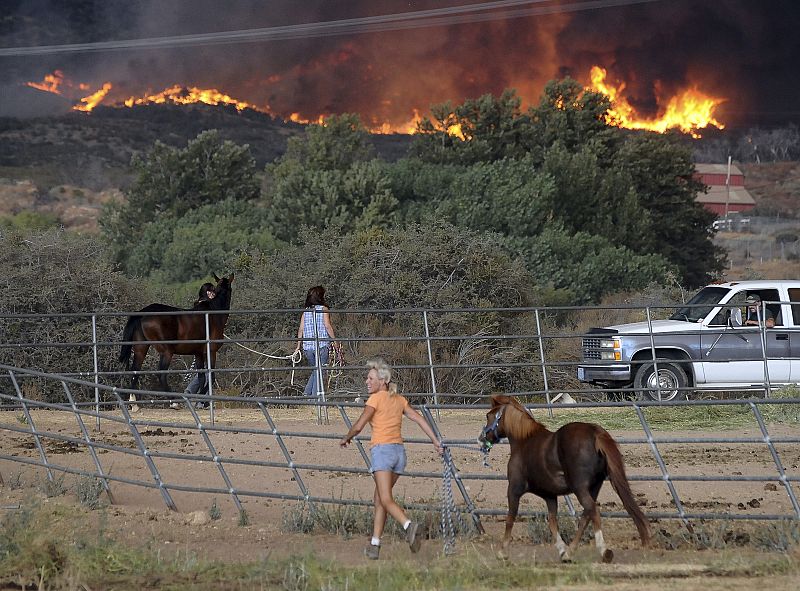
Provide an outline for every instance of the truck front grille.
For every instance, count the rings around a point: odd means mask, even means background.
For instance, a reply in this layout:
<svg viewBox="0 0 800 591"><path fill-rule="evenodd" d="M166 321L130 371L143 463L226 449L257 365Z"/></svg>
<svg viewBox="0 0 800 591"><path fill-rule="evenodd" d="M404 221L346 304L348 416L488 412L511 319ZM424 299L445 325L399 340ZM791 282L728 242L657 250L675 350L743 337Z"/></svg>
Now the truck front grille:
<svg viewBox="0 0 800 591"><path fill-rule="evenodd" d="M582 340L583 360L601 360L600 342L600 338L583 338Z"/></svg>

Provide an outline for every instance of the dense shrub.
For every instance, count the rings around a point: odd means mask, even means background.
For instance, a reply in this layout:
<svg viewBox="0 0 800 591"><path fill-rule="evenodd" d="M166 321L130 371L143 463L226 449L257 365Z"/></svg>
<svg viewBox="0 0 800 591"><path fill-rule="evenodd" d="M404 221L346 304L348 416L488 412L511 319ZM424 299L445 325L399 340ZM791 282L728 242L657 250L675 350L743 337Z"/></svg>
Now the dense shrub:
<svg viewBox="0 0 800 591"><path fill-rule="evenodd" d="M146 287L137 285L114 270L106 258L103 243L92 237L52 230L47 232L24 235L9 233L0 234L0 267L7 270L3 285L3 297L0 301L0 344L0 360L7 365L55 373L90 372L93 367L91 314L137 308L147 295ZM97 340L103 342L118 340L124 318L100 316L97 320ZM64 400L64 391L60 384L31 382L25 384L26 394L48 400ZM109 370L119 369L116 359L117 348L100 347L98 353L100 369ZM30 318L19 316L26 314L49 315ZM8 346L26 342L37 346ZM62 346L45 346L50 343L57 343ZM69 343L82 343L78 345L64 345Z"/></svg>
<svg viewBox="0 0 800 591"><path fill-rule="evenodd" d="M361 339L345 343L347 363L362 366L365 359L379 354L395 365L419 365L428 363L422 312L398 312L402 309L479 308L475 313L432 312L427 316L432 337L459 335L463 338L433 341L436 362L456 366L437 372L438 391L474 396L499 388L531 390L539 382L530 368L463 371L464 364L486 363L507 364L532 359L537 342L497 340L497 335L533 333L534 315L484 311L490 307L542 306L561 301L564 294L537 286L522 262L511 257L499 238L440 223L412 224L404 229L385 230L373 229L342 236L333 231L305 232L297 244L270 255L239 260L234 306L255 309L291 309L296 311L232 318L227 332L246 338L286 339L272 342L272 347L286 354L293 350L301 308L308 288L319 283L327 288L337 334L345 339ZM401 372L404 391L431 392L430 375L427 369ZM360 389L363 372L357 371L342 386L344 390ZM257 391L281 391L282 385L253 384ZM403 341L381 341L375 337L414 337ZM248 356L229 348L225 356ZM354 312L365 308L384 312Z"/></svg>

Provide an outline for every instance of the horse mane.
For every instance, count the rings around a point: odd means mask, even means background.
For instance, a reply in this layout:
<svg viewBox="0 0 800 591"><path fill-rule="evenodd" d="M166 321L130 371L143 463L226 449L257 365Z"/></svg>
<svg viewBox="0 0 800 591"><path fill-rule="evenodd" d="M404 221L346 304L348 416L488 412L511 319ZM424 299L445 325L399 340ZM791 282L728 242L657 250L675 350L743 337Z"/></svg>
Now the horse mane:
<svg viewBox="0 0 800 591"><path fill-rule="evenodd" d="M506 435L510 439L527 439L537 432L545 428L542 424L535 420L530 414L515 398L505 395L495 395L491 397L492 412L496 412L501 406L505 406L505 411L503 415L503 429Z"/></svg>

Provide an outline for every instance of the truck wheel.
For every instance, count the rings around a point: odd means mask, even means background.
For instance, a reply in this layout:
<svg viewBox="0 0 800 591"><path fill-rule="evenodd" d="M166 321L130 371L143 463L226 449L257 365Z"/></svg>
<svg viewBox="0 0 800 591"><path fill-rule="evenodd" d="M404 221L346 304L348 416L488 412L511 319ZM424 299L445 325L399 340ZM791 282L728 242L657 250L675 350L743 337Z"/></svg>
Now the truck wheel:
<svg viewBox="0 0 800 591"><path fill-rule="evenodd" d="M634 385L635 390L642 393L642 398L662 401L685 400L688 392L684 389L688 384L688 379L685 370L679 365L668 362L658 362L658 384L656 380L653 363L646 363L640 366L635 374Z"/></svg>

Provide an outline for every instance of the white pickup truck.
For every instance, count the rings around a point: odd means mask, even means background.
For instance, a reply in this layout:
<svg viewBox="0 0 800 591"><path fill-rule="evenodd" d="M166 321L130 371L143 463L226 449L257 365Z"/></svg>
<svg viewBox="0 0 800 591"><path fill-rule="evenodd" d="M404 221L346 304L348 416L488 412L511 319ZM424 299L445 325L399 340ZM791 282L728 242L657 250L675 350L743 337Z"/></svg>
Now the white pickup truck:
<svg viewBox="0 0 800 591"><path fill-rule="evenodd" d="M800 383L800 281L791 280L775 281L764 280L720 283L706 286L684 305L680 306L667 320L656 320L591 329L582 339L582 361L577 370L578 380L606 388L631 388L646 398L661 400L685 399L693 390L712 389L763 389L767 386ZM747 309L745 299L752 295L759 296L758 315L761 325L748 325L741 320ZM771 317L775 325L768 327L764 317Z"/></svg>

